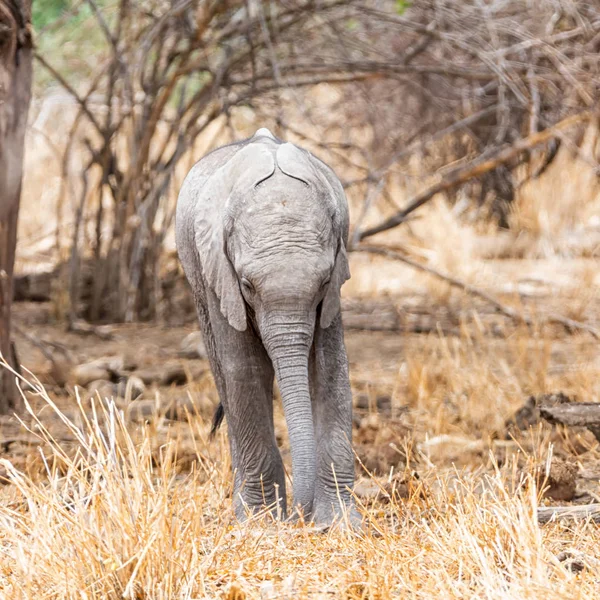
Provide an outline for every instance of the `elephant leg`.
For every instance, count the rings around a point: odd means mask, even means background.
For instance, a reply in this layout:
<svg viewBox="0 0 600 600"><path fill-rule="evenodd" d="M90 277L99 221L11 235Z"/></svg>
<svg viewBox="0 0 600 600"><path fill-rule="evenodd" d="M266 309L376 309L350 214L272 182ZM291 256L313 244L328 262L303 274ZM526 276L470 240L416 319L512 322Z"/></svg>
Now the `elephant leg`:
<svg viewBox="0 0 600 600"><path fill-rule="evenodd" d="M260 340L250 327L242 333L232 328L221 314L217 298L211 290L207 290L207 316L215 351L215 379L221 381L220 394L227 422L232 458L232 465L235 471L234 486L234 506L237 517L243 520L248 512L254 512L266 506L271 507L274 514L286 515L285 471L275 437L273 417L273 388L274 374L272 365Z"/></svg>
<svg viewBox="0 0 600 600"><path fill-rule="evenodd" d="M360 523L360 517L354 505L351 493L354 483L354 457L351 444L352 434L352 399L349 379L348 362L344 343L341 316L338 316L327 329L316 327L310 363L311 393L316 434L317 456L317 479L314 510L314 519L317 523L329 525L345 512L352 526Z"/></svg>
<svg viewBox="0 0 600 600"><path fill-rule="evenodd" d="M211 324L209 314L204 286L201 281L194 291L195 301L202 338L206 349L207 355L217 390L219 400L224 407L227 403L225 381L218 355L216 343ZM231 457L231 462L234 475L234 489L239 489L241 485L239 474L237 455L237 451L235 443L235 439L229 436L229 441Z"/></svg>

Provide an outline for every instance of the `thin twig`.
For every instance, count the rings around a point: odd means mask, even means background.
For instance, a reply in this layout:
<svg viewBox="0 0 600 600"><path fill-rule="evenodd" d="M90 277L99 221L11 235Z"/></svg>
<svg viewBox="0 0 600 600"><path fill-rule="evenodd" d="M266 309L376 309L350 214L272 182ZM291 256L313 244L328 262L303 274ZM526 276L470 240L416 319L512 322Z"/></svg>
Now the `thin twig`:
<svg viewBox="0 0 600 600"><path fill-rule="evenodd" d="M40 350L44 357L54 363L54 354L52 350L56 351L64 355L67 359L72 360L72 358L68 348L61 344L54 342L43 340L30 334L14 322L12 326L17 334L27 339L27 341Z"/></svg>
<svg viewBox="0 0 600 600"><path fill-rule="evenodd" d="M102 130L94 115L89 108L86 99L82 98L77 92L56 69L45 60L38 52L34 53L34 57L43 67L47 69L50 73L80 105L86 115L98 132L102 135Z"/></svg>
<svg viewBox="0 0 600 600"><path fill-rule="evenodd" d="M442 272L430 266L425 265L396 251L385 248L373 246L363 246L361 245L353 249L353 251L379 255L394 259L402 262L436 277L443 280L452 286L461 289L471 295L479 297L491 304L501 313L518 322L522 322L528 325L532 325L531 319L512 308L503 304L491 295L479 288Z"/></svg>

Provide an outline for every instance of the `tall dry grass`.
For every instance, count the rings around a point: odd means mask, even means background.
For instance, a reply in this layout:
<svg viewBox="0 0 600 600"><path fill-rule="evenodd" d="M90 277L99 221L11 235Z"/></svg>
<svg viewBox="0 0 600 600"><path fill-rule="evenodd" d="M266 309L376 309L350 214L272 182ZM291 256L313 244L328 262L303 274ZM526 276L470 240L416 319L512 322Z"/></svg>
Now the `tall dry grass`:
<svg viewBox="0 0 600 600"><path fill-rule="evenodd" d="M562 147L548 171L539 179L525 183L517 195L510 219L511 228L521 237L513 255L533 258L555 256L597 256L600 252L600 186L595 146L600 143L597 128L589 127L580 148L575 151L571 146Z"/></svg>
<svg viewBox="0 0 600 600"><path fill-rule="evenodd" d="M207 442L207 423L190 416L187 432L151 423L135 429L112 402L95 402L92 411L76 396L74 410L62 410L38 382L31 381L38 410L29 409L28 430L43 440L39 460L43 470L18 470L7 460L0 461L12 483L0 489L0 597L8 599L143 598L402 598L598 598L600 530L591 522L539 526L535 516L544 482L531 475L549 468L557 438L548 429L535 431L512 443L515 454L498 459L498 447L491 440L503 434L502 420L518 406L526 392L537 393L563 385L567 392L580 395L599 386L600 368L596 363L574 365L572 380L554 371L556 343L542 340L532 347L531 337L516 332L505 353L493 341L465 333L459 340L440 338L437 343L407 351L408 360L388 382L405 401L415 443L411 464L417 462L419 475L404 498L389 493L384 477L373 481L383 489L376 499L357 495L366 530L353 532L337 527L323 533L309 526L274 522L260 515L240 525L231 512L231 481L224 434L212 445ZM190 473L181 473L176 463L184 445L193 447L194 461ZM595 460L597 444L580 449L578 461ZM569 555L576 558L578 573L569 566ZM450 443L459 453L453 458Z"/></svg>

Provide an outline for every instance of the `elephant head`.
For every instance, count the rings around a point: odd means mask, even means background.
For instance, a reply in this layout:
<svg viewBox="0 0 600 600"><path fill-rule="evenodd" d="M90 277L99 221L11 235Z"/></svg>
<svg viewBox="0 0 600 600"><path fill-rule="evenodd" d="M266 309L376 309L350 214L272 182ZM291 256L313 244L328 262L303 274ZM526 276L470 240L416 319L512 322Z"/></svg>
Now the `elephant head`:
<svg viewBox="0 0 600 600"><path fill-rule="evenodd" d="M345 246L348 233L348 212L343 190L339 180L326 165L308 153L289 143L280 143L264 130L260 131L208 179L204 192L220 199L221 210L212 213L207 209L195 217L196 240L207 281L219 299L221 311L233 328L243 332L249 327L259 336L272 362L282 399L290 439L294 485L294 502L310 514L316 476L316 447L309 387L308 365L315 327L328 328L340 313L340 287L350 277Z"/></svg>

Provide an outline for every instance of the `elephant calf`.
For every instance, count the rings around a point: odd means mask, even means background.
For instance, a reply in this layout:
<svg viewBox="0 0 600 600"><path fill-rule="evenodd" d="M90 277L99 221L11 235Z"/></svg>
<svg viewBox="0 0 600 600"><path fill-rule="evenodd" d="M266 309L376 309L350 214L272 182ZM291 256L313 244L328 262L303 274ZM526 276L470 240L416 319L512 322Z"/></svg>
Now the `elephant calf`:
<svg viewBox="0 0 600 600"><path fill-rule="evenodd" d="M317 523L330 524L346 505L351 521L359 520L350 495L354 480L350 383L340 310L340 287L350 276L345 246L348 234L348 208L342 186L332 170L309 153L290 143L283 143L263 127L250 139L214 150L197 163L186 177L178 198L176 228L178 254L193 292L202 332L227 423L234 474L234 505L238 518L265 505L275 507L278 499L282 515L287 515L284 469L273 431L273 381L278 380L291 446L294 506Z"/></svg>

